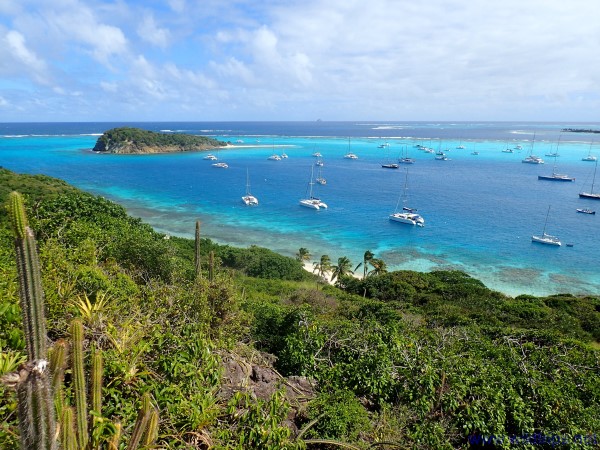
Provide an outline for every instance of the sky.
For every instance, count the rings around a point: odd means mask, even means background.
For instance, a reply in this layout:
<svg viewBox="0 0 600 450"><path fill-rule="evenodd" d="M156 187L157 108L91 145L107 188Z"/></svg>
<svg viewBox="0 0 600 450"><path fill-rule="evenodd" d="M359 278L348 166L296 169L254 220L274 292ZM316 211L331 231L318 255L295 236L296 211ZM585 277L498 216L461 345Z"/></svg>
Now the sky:
<svg viewBox="0 0 600 450"><path fill-rule="evenodd" d="M204 0L0 0L0 122L71 121L155 121L342 120L536 121L581 122L600 121L600 2L591 0Z"/></svg>

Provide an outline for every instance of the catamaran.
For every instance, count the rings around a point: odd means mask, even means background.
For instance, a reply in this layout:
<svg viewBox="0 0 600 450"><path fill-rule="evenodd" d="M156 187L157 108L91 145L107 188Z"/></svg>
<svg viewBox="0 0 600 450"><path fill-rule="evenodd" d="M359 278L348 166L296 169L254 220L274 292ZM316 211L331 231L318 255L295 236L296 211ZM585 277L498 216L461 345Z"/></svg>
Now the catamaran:
<svg viewBox="0 0 600 450"><path fill-rule="evenodd" d="M415 225L423 227L425 222L423 217L419 214L416 209L404 206L401 211L398 210L401 199L404 204L407 200L407 191L408 171L407 169L406 174L404 187L403 194L399 198L397 203L395 212L389 215L390 220L406 224Z"/></svg>
<svg viewBox="0 0 600 450"><path fill-rule="evenodd" d="M313 196L313 187L314 183L313 180L314 170L314 166L311 165L311 177L309 183L309 194L307 198L300 200L299 204L301 206L317 210L323 209L327 209L328 206L318 198Z"/></svg>
<svg viewBox="0 0 600 450"><path fill-rule="evenodd" d="M246 193L243 197L242 195L242 200L246 206L257 206L258 204L258 199L250 193L250 184L248 170L247 168L246 192Z"/></svg>

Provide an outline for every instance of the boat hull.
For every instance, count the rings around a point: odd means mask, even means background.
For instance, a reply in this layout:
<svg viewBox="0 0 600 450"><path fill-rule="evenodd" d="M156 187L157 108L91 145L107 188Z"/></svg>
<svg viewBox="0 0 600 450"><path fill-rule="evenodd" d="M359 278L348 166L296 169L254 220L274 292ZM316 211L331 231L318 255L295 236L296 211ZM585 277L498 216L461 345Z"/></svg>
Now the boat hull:
<svg viewBox="0 0 600 450"><path fill-rule="evenodd" d="M424 219L420 215L412 213L393 213L395 214L390 214L389 219L396 222L412 225L424 226Z"/></svg>
<svg viewBox="0 0 600 450"><path fill-rule="evenodd" d="M256 197L249 195L247 196L243 196L242 199L243 203L248 206L256 206L258 205L258 201Z"/></svg>
<svg viewBox="0 0 600 450"><path fill-rule="evenodd" d="M586 198L591 199L600 200L600 194L593 193L589 193L581 192L583 193L579 193L579 197L582 198Z"/></svg>
<svg viewBox="0 0 600 450"><path fill-rule="evenodd" d="M532 242L537 243L553 246L560 246L562 245L560 241L558 238L549 236L548 235L538 236L534 235L533 237L532 235Z"/></svg>
<svg viewBox="0 0 600 450"><path fill-rule="evenodd" d="M318 210L323 209L327 209L327 205L319 200L313 199L302 199L304 200L300 200L299 205L308 208Z"/></svg>
<svg viewBox="0 0 600 450"><path fill-rule="evenodd" d="M557 176L549 175L551 176L538 175L538 180L556 181L561 182L574 182L575 178L564 176Z"/></svg>

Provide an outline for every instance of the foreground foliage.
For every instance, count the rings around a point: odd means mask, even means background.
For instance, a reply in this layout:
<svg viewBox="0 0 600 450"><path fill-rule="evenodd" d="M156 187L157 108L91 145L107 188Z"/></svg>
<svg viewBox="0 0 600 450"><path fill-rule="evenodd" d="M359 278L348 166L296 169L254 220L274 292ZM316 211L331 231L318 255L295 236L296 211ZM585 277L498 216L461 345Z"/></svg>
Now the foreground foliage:
<svg viewBox="0 0 600 450"><path fill-rule="evenodd" d="M161 448L255 448L262 449L333 448L327 439L350 443L356 448L436 448L467 448L473 436L557 435L572 441L571 448L594 448L593 441L575 437L600 435L600 301L596 298L579 298L568 295L508 298L460 272L419 273L407 271L376 274L361 280L346 276L350 268L338 257L337 287L320 285L315 277L302 270L301 261L258 248L236 249L200 239L201 278L196 276L194 241L166 237L126 214L124 208L47 177L17 175L0 168L0 201L4 203L8 192L15 189L24 193L30 224L38 237L50 343L71 339L70 322L80 320L85 334L84 350L99 349L103 354L102 417L112 419L97 432L109 437L115 420L123 424L124 445L132 434L142 396L150 398L160 413L157 444ZM298 409L279 391L267 400L258 400L245 390L225 398L222 353L235 350L251 361L256 349L276 355L276 367L283 376L306 376L316 381L318 393L306 408ZM6 213L0 213L0 374L11 372L23 361L25 344L21 324L14 251ZM0 448L16 448L19 439L14 393L0 386ZM75 398L68 384L64 396L68 403ZM213 277L209 278L209 255L213 253ZM529 442L519 448L541 448ZM510 447L509 440L496 446Z"/></svg>

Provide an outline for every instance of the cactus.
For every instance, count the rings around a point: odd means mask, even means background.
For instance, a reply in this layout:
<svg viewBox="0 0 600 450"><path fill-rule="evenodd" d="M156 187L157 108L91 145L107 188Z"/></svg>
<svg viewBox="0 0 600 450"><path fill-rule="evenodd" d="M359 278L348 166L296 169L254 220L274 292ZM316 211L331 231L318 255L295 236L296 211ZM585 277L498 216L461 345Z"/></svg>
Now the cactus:
<svg viewBox="0 0 600 450"><path fill-rule="evenodd" d="M86 386L84 376L83 343L83 326L81 320L75 318L71 324L71 334L73 351L72 364L75 403L76 409L76 425L78 446L83 449L87 446L88 440L88 422L87 411Z"/></svg>
<svg viewBox="0 0 600 450"><path fill-rule="evenodd" d="M103 356L101 352L95 349L93 350L92 357L92 410L99 414L101 413L102 405L102 385L103 363Z"/></svg>
<svg viewBox="0 0 600 450"><path fill-rule="evenodd" d="M83 326L80 319L75 319L71 322L72 352L72 374L75 403L77 413L75 419L77 433L73 428L72 407L71 411L71 427L62 427L62 437L61 442L66 442L76 436L75 449L84 449L89 447L89 434L103 421L102 417L103 355L101 350L93 348L91 356L91 404L94 415L90 418L87 407L83 348L84 334ZM127 449L137 449L142 441L144 448L152 446L158 436L158 411L152 406L149 394L145 394L142 399L142 405ZM117 421L114 425L114 434L106 443L108 449L118 449L121 437L122 425ZM92 442L92 448L100 448L101 442Z"/></svg>
<svg viewBox="0 0 600 450"><path fill-rule="evenodd" d="M60 443L63 450L87 449L89 438L88 430L95 426L95 420L88 426L88 420L83 349L83 326L80 319L72 320L71 331L73 352L72 359L73 389L75 398L77 431L75 433L73 408L64 404L64 378L68 349L66 341L58 340L52 350L49 368L48 361L47 339L40 266L34 235L28 225L22 196L14 191L9 197L8 208L15 237L15 249L20 288L20 301L23 317L23 325L28 357L28 361L19 367L18 371L3 376L1 381L9 387L14 388L17 394L19 423L22 449L31 450L56 450L58 437L52 397L54 391L55 403L60 419ZM157 437L158 423L158 412L151 404L149 395L145 394L142 400L142 407L128 448L137 448L143 436L143 446L152 446ZM100 351L94 351L92 358L92 408L101 415L103 358ZM115 432L107 444L109 449L118 449L122 427L118 421L114 426Z"/></svg>
<svg viewBox="0 0 600 450"><path fill-rule="evenodd" d="M158 436L159 416L158 412L156 408L152 408L150 415L149 421L148 421L146 433L143 442L143 447L146 448L151 446L156 440Z"/></svg>
<svg viewBox="0 0 600 450"><path fill-rule="evenodd" d="M127 450L133 450L137 448L142 438L143 434L146 429L151 416L153 408L152 407L149 394L145 393L142 398L142 403L131 438L128 445Z"/></svg>
<svg viewBox="0 0 600 450"><path fill-rule="evenodd" d="M195 236L195 271L196 279L202 279L201 269L200 248L200 221L196 221Z"/></svg>
<svg viewBox="0 0 600 450"><path fill-rule="evenodd" d="M47 366L47 339L44 306L44 298L41 280L40 264L37 253L35 237L28 225L22 195L13 191L9 196L8 208L12 226L15 236L15 251L19 283L20 303L23 316L23 325L28 361L20 367L18 372L3 377L2 381L16 390L18 403L18 413L22 447L26 449L56 449L56 426Z"/></svg>
<svg viewBox="0 0 600 450"><path fill-rule="evenodd" d="M214 251L211 250L209 254L209 281L212 282L214 277Z"/></svg>
<svg viewBox="0 0 600 450"><path fill-rule="evenodd" d="M35 237L28 225L22 196L16 192L12 192L9 197L9 211L15 237L15 247L20 289L20 299L23 316L23 323L28 357L30 361L47 359L47 349L46 342L47 338L44 311L44 298L42 286L39 259L37 255Z"/></svg>
<svg viewBox="0 0 600 450"><path fill-rule="evenodd" d="M78 450L75 430L74 426L73 407L65 407L62 414L61 419L61 450Z"/></svg>
<svg viewBox="0 0 600 450"><path fill-rule="evenodd" d="M66 364L68 349L68 345L66 341L61 339L56 342L51 351L50 356L50 369L52 376L52 390L54 397L57 415L58 417L62 416L64 405L65 407L64 396L64 391L63 387Z"/></svg>
<svg viewBox="0 0 600 450"><path fill-rule="evenodd" d="M18 374L10 374L15 376L15 385L18 403L18 413L21 435L21 445L23 449L50 450L56 449L56 441L55 437L56 427L53 407L47 373L47 361L43 360L27 362L21 366Z"/></svg>

